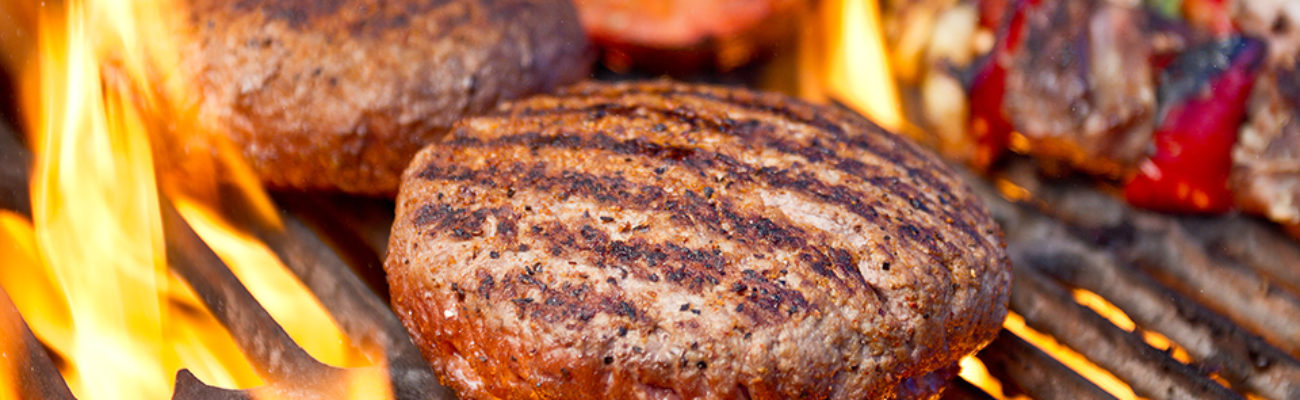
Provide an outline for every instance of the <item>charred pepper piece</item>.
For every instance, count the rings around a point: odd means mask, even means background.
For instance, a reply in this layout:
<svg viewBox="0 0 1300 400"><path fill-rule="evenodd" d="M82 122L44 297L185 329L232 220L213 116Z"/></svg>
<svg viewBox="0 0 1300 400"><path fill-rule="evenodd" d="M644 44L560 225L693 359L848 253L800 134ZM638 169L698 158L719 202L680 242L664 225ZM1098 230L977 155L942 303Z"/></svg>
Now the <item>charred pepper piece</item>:
<svg viewBox="0 0 1300 400"><path fill-rule="evenodd" d="M1135 206L1171 212L1215 213L1226 212L1232 208L1232 196L1227 184L1231 163L1231 150L1237 139L1239 127L1244 119L1247 99L1266 53L1265 44L1257 39L1236 36L1194 48L1179 56L1162 74L1158 96L1161 105L1154 139L1155 151L1141 163L1137 174L1126 186L1124 192L1126 199Z"/></svg>
<svg viewBox="0 0 1300 400"><path fill-rule="evenodd" d="M1040 0L1011 0L1010 16L993 21L989 20L997 13L987 10L982 10L982 24L997 24L1006 21L995 47L983 62L977 65L971 80L969 90L971 101L970 133L976 138L976 149L972 162L977 168L986 169L1001 157L1008 145L1013 128L1002 109L1005 92L1007 70L1006 65L1023 40L1026 23L1025 15L1029 9L1037 4ZM997 7L1000 11L1006 7Z"/></svg>

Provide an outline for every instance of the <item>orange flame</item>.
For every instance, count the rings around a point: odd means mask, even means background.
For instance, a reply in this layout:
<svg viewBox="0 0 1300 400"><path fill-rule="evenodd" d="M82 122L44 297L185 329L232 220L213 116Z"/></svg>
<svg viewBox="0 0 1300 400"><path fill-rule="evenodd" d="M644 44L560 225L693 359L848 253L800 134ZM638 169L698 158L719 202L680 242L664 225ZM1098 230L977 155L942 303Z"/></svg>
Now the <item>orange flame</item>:
<svg viewBox="0 0 1300 400"><path fill-rule="evenodd" d="M962 358L959 362L960 369L959 374L960 377L996 399L1013 399L1020 400L1026 397L1022 395L1011 397L1006 396L1003 390L1001 382L991 375L988 369L982 361L971 354Z"/></svg>
<svg viewBox="0 0 1300 400"><path fill-rule="evenodd" d="M234 341L183 280L167 271L159 204L161 195L170 197L193 228L226 263L265 308L305 350L323 362L343 367L369 364L366 357L348 342L321 305L264 245L223 222L211 206L210 192L193 189L188 181L215 182L218 168L243 190L256 209L244 210L274 226L279 223L268 198L228 146L194 117L192 98L198 94L179 69L181 57L170 21L185 21L180 5L164 0L70 1L39 7L34 60L9 62L22 69L21 94L37 160L32 183L32 221L11 213L0 213L0 254L6 262L0 269L0 281L39 340L66 361L59 366L71 390L80 398L168 398L177 369L188 368L207 384L241 389L263 384ZM175 146L168 140L209 145L213 159L185 155L185 162L206 163L206 168L177 168L184 176L160 167L158 150ZM347 382L361 398L387 397L387 379L372 373ZM0 374L0 393L17 393L13 374Z"/></svg>
<svg viewBox="0 0 1300 400"><path fill-rule="evenodd" d="M826 86L830 94L867 116L884 128L896 132L904 128L904 122L901 105L886 53L877 2L864 0L844 0L829 5L834 11L830 13L832 17L825 21L827 27L835 30L831 37Z"/></svg>
<svg viewBox="0 0 1300 400"><path fill-rule="evenodd" d="M1116 398L1123 400L1137 399L1136 395L1128 385L1108 371L1089 361L1086 357L1058 342L1054 337L1036 330L1028 326L1022 316L1014 313L1009 313L1003 324L1004 328L1045 352Z"/></svg>
<svg viewBox="0 0 1300 400"><path fill-rule="evenodd" d="M816 102L824 102L832 98L861 113L883 128L896 132L907 128L899 96L886 53L877 2L866 0L836 0L821 2L816 14L803 22L808 29L801 30L793 75L798 96ZM779 89L782 85L769 83L770 87Z"/></svg>
<svg viewBox="0 0 1300 400"><path fill-rule="evenodd" d="M1075 289L1073 292L1076 302L1090 309L1109 320L1119 328L1132 332L1138 329L1135 323L1119 308L1095 293L1081 289ZM1157 332L1146 330L1140 330L1141 335L1146 343L1152 347L1168 352L1172 358L1186 364L1191 362L1191 356L1185 349L1179 346L1163 335Z"/></svg>

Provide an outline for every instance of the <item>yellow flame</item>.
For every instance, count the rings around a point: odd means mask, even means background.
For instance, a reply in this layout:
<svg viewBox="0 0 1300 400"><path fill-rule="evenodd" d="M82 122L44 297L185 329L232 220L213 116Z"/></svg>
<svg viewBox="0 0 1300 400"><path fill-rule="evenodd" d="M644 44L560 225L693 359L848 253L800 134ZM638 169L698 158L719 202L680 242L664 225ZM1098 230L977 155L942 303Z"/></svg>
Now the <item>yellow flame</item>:
<svg viewBox="0 0 1300 400"><path fill-rule="evenodd" d="M353 399L387 399L392 398L392 393L390 380L388 376L384 371L387 367L380 358L379 368L374 368L355 370L350 374L347 385L346 398Z"/></svg>
<svg viewBox="0 0 1300 400"><path fill-rule="evenodd" d="M219 387L238 388L258 386L264 383L257 375L231 336L226 333L218 320L209 312L186 282L175 274L169 274L168 285L169 310L164 339L171 354L164 364L187 368L205 383Z"/></svg>
<svg viewBox="0 0 1300 400"><path fill-rule="evenodd" d="M1091 309L1108 320L1121 329L1132 332L1138 329L1136 324L1119 308L1095 293L1081 289L1075 289L1073 292L1076 302ZM1141 329L1140 333L1145 342L1152 347L1169 353L1172 358L1186 364L1191 363L1191 356L1186 350L1158 332Z"/></svg>
<svg viewBox="0 0 1300 400"><path fill-rule="evenodd" d="M1033 197L1032 193L1027 189L1018 185L1011 181L1003 178L995 178L994 183L996 188L1005 199L1018 202L1021 201L1031 200Z"/></svg>
<svg viewBox="0 0 1300 400"><path fill-rule="evenodd" d="M1136 324L1121 310L1099 295L1093 292L1081 289L1073 289L1073 296L1076 302L1091 309L1107 319L1113 324L1120 328L1131 332L1135 330Z"/></svg>
<svg viewBox="0 0 1300 400"><path fill-rule="evenodd" d="M320 361L337 366L361 366L369 363L358 350L352 347L324 308L315 297L310 295L307 287L282 265L274 253L260 242L246 234L240 233L207 209L190 199L178 198L175 202L177 209L191 226L227 265L259 302L298 344Z"/></svg>
<svg viewBox="0 0 1300 400"><path fill-rule="evenodd" d="M1083 377L1118 399L1123 400L1137 399L1136 395L1128 385L1108 371L1098 366L1079 353L1059 343L1051 336L1033 329L1027 326L1022 316L1013 312L1008 314L1003 324L1004 328L1038 348L1042 350Z"/></svg>
<svg viewBox="0 0 1300 400"><path fill-rule="evenodd" d="M827 4L822 23L832 33L827 36L828 50L824 85L829 94L865 115L884 128L897 132L906 128L898 92L891 71L884 42L878 3L870 0L841 0Z"/></svg>
<svg viewBox="0 0 1300 400"><path fill-rule="evenodd" d="M41 325L66 327L70 319L66 306L61 302L62 295L44 269L26 267L39 262L39 254L33 229L29 221L24 217L11 212L0 210L0 259L5 261L0 266L0 285L10 296L19 310L40 310L36 317L40 319ZM0 399L18 399L18 370L10 368L15 365L9 361L23 359L29 349L23 349L20 341L5 337L0 343ZM47 329L33 332L39 339L48 342L69 342L70 331ZM0 318L9 318L13 316L0 315ZM1 314L7 311L0 310Z"/></svg>
<svg viewBox="0 0 1300 400"><path fill-rule="evenodd" d="M6 260L0 271L0 285L9 295L19 310L23 311L26 320L36 337L55 348L69 348L72 341L71 316L62 290L56 283L51 270L39 267L42 262L33 227L27 218L7 211L0 210L0 260Z"/></svg>
<svg viewBox="0 0 1300 400"><path fill-rule="evenodd" d="M1004 400L1008 399L1015 400L1028 400L1028 397L1023 395L1008 396L1004 393L1002 383L991 375L984 363L973 355L969 355L962 358L959 362L960 371L958 376L985 392L995 399Z"/></svg>
<svg viewBox="0 0 1300 400"><path fill-rule="evenodd" d="M159 196L213 194L187 187L187 181L225 181L236 185L254 209L244 210L272 226L279 224L274 208L236 152L197 119L193 98L197 92L182 75L174 28L165 23L184 19L178 4L165 0L68 1L39 8L34 60L11 64L23 66L20 92L36 156L32 195L32 220L10 213L0 213L0 281L37 337L65 361L59 368L78 398L164 398L170 395L176 370L187 367L204 382L218 386L244 388L263 384L231 337L186 284L166 269ZM323 308L266 247L219 220L209 206L216 198L188 198L176 200L186 219L296 341L320 361L340 366L364 365L367 358L351 346ZM202 157L179 157L165 151L193 145L205 146L201 153L214 155L205 167L172 169L168 157L203 163ZM347 382L386 394L387 382L382 369L370 368ZM0 393L13 388L15 378L0 371ZM375 391L361 397L375 398Z"/></svg>
<svg viewBox="0 0 1300 400"><path fill-rule="evenodd" d="M41 117L36 124L38 154L32 208L37 243L72 312L72 338L66 353L77 362L70 366L80 379L68 382L75 394L109 398L164 397L170 392L168 374L162 363L162 302L158 289L165 276L161 224L149 142L140 117L121 93L104 90L100 80L100 71L90 17L94 12L75 2L69 2L65 14L42 20L64 22L40 24L39 47L41 76L63 79L41 79Z"/></svg>

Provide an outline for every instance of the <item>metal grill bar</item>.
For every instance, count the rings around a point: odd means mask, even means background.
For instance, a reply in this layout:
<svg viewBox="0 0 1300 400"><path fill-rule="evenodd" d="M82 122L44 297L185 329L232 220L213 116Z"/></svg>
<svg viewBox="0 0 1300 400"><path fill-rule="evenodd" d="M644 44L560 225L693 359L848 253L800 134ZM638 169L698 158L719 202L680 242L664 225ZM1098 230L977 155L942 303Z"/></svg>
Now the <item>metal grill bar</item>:
<svg viewBox="0 0 1300 400"><path fill-rule="evenodd" d="M1047 354L1004 329L995 340L977 354L991 373L1001 381L1006 394L1022 393L1038 399L1060 399L1097 400L1114 398Z"/></svg>
<svg viewBox="0 0 1300 400"><path fill-rule="evenodd" d="M5 338L4 343L0 343L0 372L8 371L15 374L19 398L30 399L73 400L73 395L49 356L23 320L17 308L4 290L0 288L0 338Z"/></svg>
<svg viewBox="0 0 1300 400"><path fill-rule="evenodd" d="M1298 316L1287 308L1289 290L1268 290L1270 278L1229 260L1215 257L1203 244L1212 242L1216 234L1197 239L1183 231L1178 218L1134 210L1108 195L1077 183L1044 181L1024 162L1010 165L1004 177L1033 196L1017 204L1005 200L990 185L976 178L967 179L975 190L983 198L1006 233L1017 276L1013 292L1013 309L1044 301L1045 296L1023 294L1037 286L1021 282L1055 282L1024 277L1037 272L1066 285L1095 292L1125 312L1142 329L1159 332L1186 350L1194 360L1193 371L1202 377L1216 374L1227 380L1236 391L1277 399L1300 398L1300 363L1274 345L1288 345L1287 337L1268 330L1272 327L1261 318L1241 326L1242 314L1261 313L1260 309L1287 315L1272 315L1283 322ZM1095 350L1105 340L1079 340L1070 330L1046 329L1061 340L1074 340L1069 345L1110 370L1141 394L1160 398L1158 385L1153 387L1146 371L1175 360L1163 354L1157 355L1168 360L1153 362L1142 358L1158 356L1145 349L1121 350L1144 356L1120 361L1150 364L1131 373L1107 360L1118 350L1103 352ZM1237 226L1254 237L1268 237L1268 245L1277 246L1272 255L1300 251L1293 241L1264 233L1256 223L1192 220L1196 223ZM1277 264L1278 259L1254 254L1247 258L1254 265ZM1217 280L1244 279L1252 288L1216 284ZM1048 315L1036 323L1039 327L1060 324L1059 315ZM1270 333L1269 341L1259 338L1258 333ZM1259 252L1261 241L1248 246ZM1239 216L1225 219L1245 220Z"/></svg>
<svg viewBox="0 0 1300 400"><path fill-rule="evenodd" d="M1238 399L1242 397L1213 381L1194 369L1171 358L1164 352L1148 345L1135 333L1124 331L1093 311L1076 303L1067 288L1049 279L1016 255L1023 248L1017 247L1011 251L1015 273L1011 303L1012 309L1024 317L1028 325L1050 334L1068 346L1077 350L1098 365L1125 379L1137 395L1153 399L1176 399L1199 398Z"/></svg>

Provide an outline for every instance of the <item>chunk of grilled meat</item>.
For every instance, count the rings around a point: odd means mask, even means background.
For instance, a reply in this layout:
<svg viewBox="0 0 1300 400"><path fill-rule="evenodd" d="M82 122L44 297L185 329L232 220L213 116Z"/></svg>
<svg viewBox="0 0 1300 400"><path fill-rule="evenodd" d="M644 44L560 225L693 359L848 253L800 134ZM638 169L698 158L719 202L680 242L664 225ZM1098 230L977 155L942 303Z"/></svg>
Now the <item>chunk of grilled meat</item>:
<svg viewBox="0 0 1300 400"><path fill-rule="evenodd" d="M461 121L444 141L423 150L405 172L385 266L396 311L442 380L468 398L889 398L900 392L923 395L930 377L952 376L945 368L992 339L1006 313L1010 273L998 228L976 196L934 155L846 110L811 105L779 95L667 82L579 85L557 94L505 104L493 114Z"/></svg>
<svg viewBox="0 0 1300 400"><path fill-rule="evenodd" d="M183 37L192 38L185 49L187 72L201 89L201 117L232 138L264 181L272 186L314 189L333 189L362 194L395 194L402 169L419 149L441 135L460 117L491 109L499 100L516 98L576 81L587 75L591 56L572 5L567 0L414 0L398 1L346 0L319 2L283 0L187 0L190 14Z"/></svg>
<svg viewBox="0 0 1300 400"><path fill-rule="evenodd" d="M1289 66L1274 65L1265 69L1258 78L1249 104L1248 121L1243 125L1232 155L1233 161L1230 182L1238 204L1242 209L1260 214L1286 226L1293 236L1300 237L1300 70L1293 64Z"/></svg>
<svg viewBox="0 0 1300 400"><path fill-rule="evenodd" d="M1300 2L1288 0L1250 0L1233 2L1231 17L1234 24L1244 34L1264 39L1267 43L1270 55L1269 64L1281 65L1294 64L1300 54Z"/></svg>
<svg viewBox="0 0 1300 400"><path fill-rule="evenodd" d="M1155 75L1149 63L1152 53L1150 32L1146 26L1146 16L1139 10L1098 0L1078 1L1044 1L1030 7L1025 14L1024 42L1014 53L1007 69L1004 110L1016 130L1029 139L1032 153L1046 157L1068 161L1071 165L1095 173L1120 177L1141 159L1151 139L1156 108Z"/></svg>

